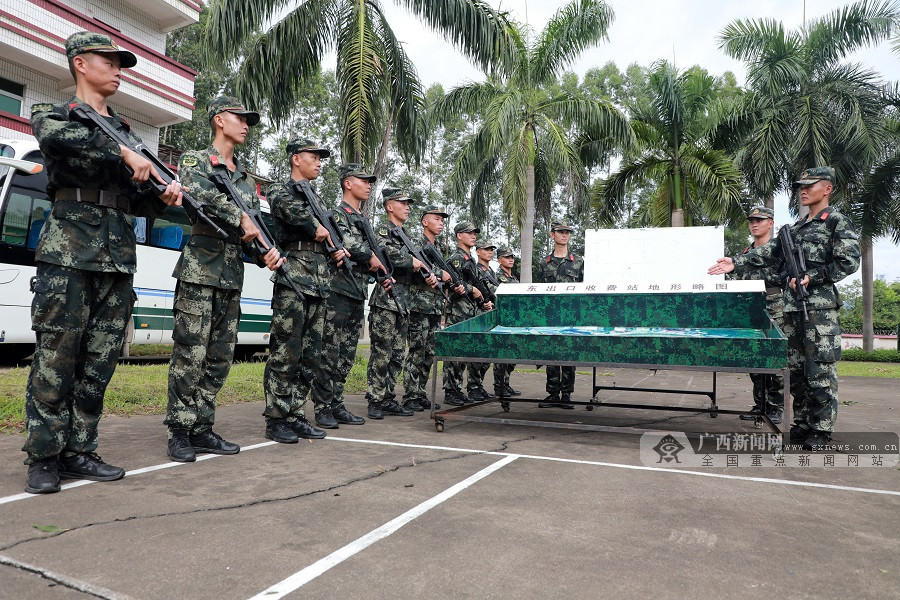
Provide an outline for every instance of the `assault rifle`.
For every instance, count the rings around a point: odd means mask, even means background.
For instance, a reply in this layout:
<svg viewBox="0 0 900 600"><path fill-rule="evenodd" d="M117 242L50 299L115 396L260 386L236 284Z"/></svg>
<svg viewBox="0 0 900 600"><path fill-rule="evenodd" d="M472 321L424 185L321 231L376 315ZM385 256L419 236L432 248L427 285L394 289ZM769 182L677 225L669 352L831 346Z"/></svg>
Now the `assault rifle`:
<svg viewBox="0 0 900 600"><path fill-rule="evenodd" d="M438 279L437 288L445 298L449 300L443 288L443 285L439 278L434 274L434 269L424 255L423 250L414 244L403 228L398 226L391 229L390 233L395 237L401 241L413 257L420 261L424 267L418 271L424 280L433 275Z"/></svg>
<svg viewBox="0 0 900 600"><path fill-rule="evenodd" d="M426 243L423 249L425 256L431 259L432 264L433 264L450 275L451 279L450 285L454 288L460 286L464 286L464 281L461 274L449 265L434 244L430 243ZM486 301L486 297L477 300L478 307L483 307ZM467 299L475 305L476 301L466 296Z"/></svg>
<svg viewBox="0 0 900 600"><path fill-rule="evenodd" d="M260 256L266 254L269 249L276 247L274 239L262 218L259 210L251 210L241 196L228 176L223 173L215 173L209 177L212 182L220 192L225 194L240 210L247 214L254 225L260 231L260 236L252 240ZM300 300L305 298L303 294L291 279L287 263L286 261L275 271L284 278L287 284L297 295Z"/></svg>
<svg viewBox="0 0 900 600"><path fill-rule="evenodd" d="M177 175L160 159L142 143L135 144L114 127L90 105L80 104L71 108L69 117L91 129L98 129L116 143L140 154L152 163L163 182L159 183L152 176L147 182L159 193L164 192L168 184L177 180ZM205 212L205 204L194 198L187 190L182 190L182 203L192 223L199 221L211 229L219 237L224 240L229 238L229 234L210 218ZM133 174L132 170L126 166L127 170Z"/></svg>
<svg viewBox="0 0 900 600"><path fill-rule="evenodd" d="M474 260L464 262L464 268L469 274L472 280L472 285L479 290L485 302L494 302L495 300L494 294L490 291L484 283L479 273ZM483 303L482 304L482 308L484 308Z"/></svg>
<svg viewBox="0 0 900 600"><path fill-rule="evenodd" d="M306 180L301 180L292 186L294 190L305 198L314 217L327 232L333 245L329 248L326 242L326 249L329 254L344 251L343 238L338 229L337 224L331 211L326 210L318 196ZM366 296L365 292L361 289L353 274L352 268L355 264L348 255L342 258L342 265L354 286L361 295Z"/></svg>
<svg viewBox="0 0 900 600"><path fill-rule="evenodd" d="M801 284L801 281L807 273L804 255L802 249L795 244L792 234L791 229L789 225L785 225L780 228L778 234L779 242L787 270L789 279L796 279L796 287L794 291L795 296L801 303L804 321L808 320L808 314L807 309L809 294L806 286Z"/></svg>
<svg viewBox="0 0 900 600"><path fill-rule="evenodd" d="M393 283L393 266L387 253L379 243L375 235L370 222L364 218L358 220L357 225L358 229L360 229L373 252L384 267L384 273L375 275L376 282L381 286L385 280L391 280ZM409 311L407 307L400 303L399 299L391 286L385 289L389 298L393 300L399 312L403 315L408 315Z"/></svg>

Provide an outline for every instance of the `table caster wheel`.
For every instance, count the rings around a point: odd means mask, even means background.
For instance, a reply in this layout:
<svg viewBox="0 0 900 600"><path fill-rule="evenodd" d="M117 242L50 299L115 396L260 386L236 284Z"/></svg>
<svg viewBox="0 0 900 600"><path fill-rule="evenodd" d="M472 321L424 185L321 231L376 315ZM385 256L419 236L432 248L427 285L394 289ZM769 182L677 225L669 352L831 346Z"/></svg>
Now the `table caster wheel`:
<svg viewBox="0 0 900 600"><path fill-rule="evenodd" d="M712 418L714 419L718 417L718 412L716 411L714 411L710 413L710 418Z"/></svg>
<svg viewBox="0 0 900 600"><path fill-rule="evenodd" d="M441 421L436 421L435 424L435 428L437 432L443 432L444 430L444 423Z"/></svg>
<svg viewBox="0 0 900 600"><path fill-rule="evenodd" d="M510 402L506 401L501 401L501 407L505 413L510 411Z"/></svg>
<svg viewBox="0 0 900 600"><path fill-rule="evenodd" d="M754 425L755 429L761 429L763 424L762 419L758 418L754 419Z"/></svg>
<svg viewBox="0 0 900 600"><path fill-rule="evenodd" d="M590 404L585 407L587 411L593 411L594 407Z"/></svg>

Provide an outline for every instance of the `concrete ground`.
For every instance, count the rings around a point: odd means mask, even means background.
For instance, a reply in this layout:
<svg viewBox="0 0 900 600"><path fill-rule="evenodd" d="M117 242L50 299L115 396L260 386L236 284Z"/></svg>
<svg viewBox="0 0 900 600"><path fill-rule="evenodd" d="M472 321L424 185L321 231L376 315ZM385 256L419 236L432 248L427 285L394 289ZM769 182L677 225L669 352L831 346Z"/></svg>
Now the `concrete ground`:
<svg viewBox="0 0 900 600"><path fill-rule="evenodd" d="M549 418L623 428L599 432L449 421L439 434L426 413L340 427L323 440L283 446L264 440L261 402L221 408L215 430L244 447L239 456L213 456L189 465L168 462L161 416L103 419L99 454L129 471L125 480L109 483L69 483L61 493L44 496L25 495L20 435L0 437L0 450L7 458L0 466L0 598L279 598L686 598L900 598L900 481L897 468L748 467L669 470L644 466L639 455L640 439L632 427L699 433L754 430L735 416L612 409L561 411L514 404L509 414L492 405L477 408L478 414L524 419ZM898 431L897 381L862 378L842 379L839 431ZM603 378L621 385L708 388L709 374L620 370ZM745 408L751 386L747 375L719 375L719 403L724 408ZM702 396L604 393L607 400L703 405ZM543 396L544 373L513 373L513 385L533 397ZM578 375L576 400L589 398L590 376ZM350 410L365 414L363 398L350 397Z"/></svg>

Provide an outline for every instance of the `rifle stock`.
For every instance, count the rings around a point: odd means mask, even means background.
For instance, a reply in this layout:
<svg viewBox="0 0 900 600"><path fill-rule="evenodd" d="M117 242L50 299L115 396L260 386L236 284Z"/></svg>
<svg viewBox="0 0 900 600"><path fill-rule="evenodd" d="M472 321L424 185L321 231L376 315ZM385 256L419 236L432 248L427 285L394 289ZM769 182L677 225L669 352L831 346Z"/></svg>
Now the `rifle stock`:
<svg viewBox="0 0 900 600"><path fill-rule="evenodd" d="M138 153L151 162L164 183L160 183L151 177L148 182L158 193L162 193L172 181L177 181L177 174L172 171L168 165L146 147L143 143L135 144L113 127L89 105L81 104L71 108L69 117L91 129L98 129L113 141ZM204 204L193 197L188 191L182 190L182 203L192 222L200 221L210 228L222 239L229 239L229 234L205 213ZM126 165L126 169L133 174L132 170Z"/></svg>

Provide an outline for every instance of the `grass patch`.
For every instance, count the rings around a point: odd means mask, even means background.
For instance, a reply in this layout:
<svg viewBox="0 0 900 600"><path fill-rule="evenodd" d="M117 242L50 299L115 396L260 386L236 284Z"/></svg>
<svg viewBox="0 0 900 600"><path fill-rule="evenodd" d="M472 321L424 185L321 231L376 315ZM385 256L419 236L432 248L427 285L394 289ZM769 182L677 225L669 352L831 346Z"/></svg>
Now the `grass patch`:
<svg viewBox="0 0 900 600"><path fill-rule="evenodd" d="M171 356L173 346L170 344L132 344L129 349L129 353L131 357L162 356Z"/></svg>
<svg viewBox="0 0 900 600"><path fill-rule="evenodd" d="M165 413L167 402L168 364L140 365L119 364L107 389L104 404L104 413L123 416L138 415L161 415ZM0 433L18 433L24 430L26 384L30 367L17 367L0 371ZM217 405L223 405L264 400L263 379L265 362L238 362L233 365L225 384L217 397ZM367 359L359 352L345 387L345 392L349 394L360 394L365 392Z"/></svg>
<svg viewBox="0 0 900 600"><path fill-rule="evenodd" d="M861 362L839 361L837 365L838 376L843 377L855 376L885 378L900 378L900 364L894 363L872 362Z"/></svg>

